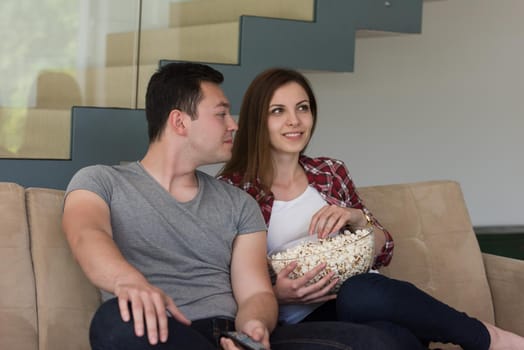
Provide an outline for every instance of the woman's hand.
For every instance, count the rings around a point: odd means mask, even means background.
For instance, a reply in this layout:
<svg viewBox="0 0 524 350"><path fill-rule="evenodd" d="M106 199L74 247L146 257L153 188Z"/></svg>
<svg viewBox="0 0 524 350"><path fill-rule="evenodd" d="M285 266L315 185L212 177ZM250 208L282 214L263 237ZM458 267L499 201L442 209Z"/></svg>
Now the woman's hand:
<svg viewBox="0 0 524 350"><path fill-rule="evenodd" d="M347 225L356 226L364 226L367 224L367 220L362 210L351 208L345 208L334 205L326 205L313 215L309 228L309 234L317 234L319 238L324 238L333 232L337 232L345 226Z"/></svg>
<svg viewBox="0 0 524 350"><path fill-rule="evenodd" d="M298 266L297 262L292 262L283 269L277 275L276 282L274 286L274 290L279 304L305 304L322 302L336 298L336 294L329 294L330 290L334 287L338 279L331 280L335 272L331 272L318 281L310 285L305 285L322 271L326 267L325 263L320 264L306 273L302 276L296 279L289 278L290 273Z"/></svg>

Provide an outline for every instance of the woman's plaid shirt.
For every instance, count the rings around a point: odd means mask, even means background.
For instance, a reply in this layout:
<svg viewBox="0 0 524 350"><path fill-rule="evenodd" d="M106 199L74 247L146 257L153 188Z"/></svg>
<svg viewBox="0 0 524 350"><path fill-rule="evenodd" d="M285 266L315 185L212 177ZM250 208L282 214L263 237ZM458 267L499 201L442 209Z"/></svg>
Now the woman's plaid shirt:
<svg viewBox="0 0 524 350"><path fill-rule="evenodd" d="M299 162L306 172L309 184L317 190L325 201L331 205L360 209L370 216L374 225L384 231L386 238L386 242L380 253L375 259L374 268L388 265L392 258L394 246L394 242L390 233L382 227L369 210L366 208L358 194L347 168L342 161L326 157L312 158L302 155L299 160ZM219 179L241 188L252 196L258 202L266 222L268 225L271 214L274 198L271 192L267 193L261 189L260 182L241 184L242 178L242 174L234 174L226 176L220 176Z"/></svg>

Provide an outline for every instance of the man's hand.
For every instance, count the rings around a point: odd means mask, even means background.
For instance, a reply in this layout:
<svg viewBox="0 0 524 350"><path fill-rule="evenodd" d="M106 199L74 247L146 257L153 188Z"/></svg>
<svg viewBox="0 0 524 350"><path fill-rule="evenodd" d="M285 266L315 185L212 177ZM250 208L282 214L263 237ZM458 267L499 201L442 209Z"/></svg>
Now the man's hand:
<svg viewBox="0 0 524 350"><path fill-rule="evenodd" d="M264 325L261 321L255 320L248 320L244 325L240 332L246 334L252 339L263 344L264 344L265 349L270 349L269 337L270 333L268 329ZM242 347L237 346L234 341L225 337L221 337L220 343L223 349L228 350L233 350L242 349Z"/></svg>
<svg viewBox="0 0 524 350"><path fill-rule="evenodd" d="M301 277L294 279L289 278L289 274L297 267L297 262L292 262L278 273L274 289L276 297L280 304L305 304L322 302L336 298L336 294L329 294L330 290L337 284L338 278L331 281L335 272L331 272L318 281L310 285L306 285L327 266L325 263L320 264L306 273Z"/></svg>
<svg viewBox="0 0 524 350"><path fill-rule="evenodd" d="M122 319L126 322L131 320L130 308L134 324L135 334L140 337L144 335L146 329L148 338L150 344L154 345L159 342L166 342L168 338L168 327L167 310L176 319L183 324L190 325L191 321L184 316L175 305L173 300L160 289L151 285L143 278L136 278L135 276L134 281L127 277L127 280L119 281L115 284L114 292L118 299L119 307Z"/></svg>
<svg viewBox="0 0 524 350"><path fill-rule="evenodd" d="M222 337L220 340L220 344L223 349L226 350L242 350L241 348L237 347L235 343L230 339L225 337Z"/></svg>

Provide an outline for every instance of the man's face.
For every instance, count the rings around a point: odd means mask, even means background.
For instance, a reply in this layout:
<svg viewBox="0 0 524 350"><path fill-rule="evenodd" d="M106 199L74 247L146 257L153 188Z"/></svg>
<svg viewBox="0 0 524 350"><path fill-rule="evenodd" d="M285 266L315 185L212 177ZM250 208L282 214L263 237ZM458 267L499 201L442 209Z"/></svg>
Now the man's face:
<svg viewBox="0 0 524 350"><path fill-rule="evenodd" d="M230 114L230 104L220 87L216 84L204 81L201 85L201 89L203 97L197 107L197 112L196 119L191 122L190 143L195 154L194 155L198 161L199 165L211 164L224 162L230 159L233 140L233 132L238 129L237 124Z"/></svg>

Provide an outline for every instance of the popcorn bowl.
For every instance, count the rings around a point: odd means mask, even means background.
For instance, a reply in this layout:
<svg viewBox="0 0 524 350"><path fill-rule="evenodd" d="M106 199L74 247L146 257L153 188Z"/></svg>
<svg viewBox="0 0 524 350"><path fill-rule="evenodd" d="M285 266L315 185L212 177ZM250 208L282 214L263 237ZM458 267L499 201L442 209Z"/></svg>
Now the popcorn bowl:
<svg viewBox="0 0 524 350"><path fill-rule="evenodd" d="M326 267L310 281L308 285L316 282L331 272L335 272L333 278L340 278L331 292L337 292L344 281L352 276L368 272L374 262L374 236L372 227L357 228L352 231L345 229L342 233L331 235L327 238L320 239L315 235L309 235L271 250L268 254L268 261L274 272L278 274L282 269L295 260L298 264L289 276L292 280L301 277L308 271L322 263L326 262Z"/></svg>

